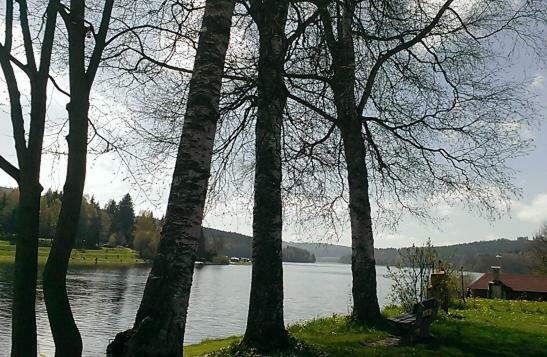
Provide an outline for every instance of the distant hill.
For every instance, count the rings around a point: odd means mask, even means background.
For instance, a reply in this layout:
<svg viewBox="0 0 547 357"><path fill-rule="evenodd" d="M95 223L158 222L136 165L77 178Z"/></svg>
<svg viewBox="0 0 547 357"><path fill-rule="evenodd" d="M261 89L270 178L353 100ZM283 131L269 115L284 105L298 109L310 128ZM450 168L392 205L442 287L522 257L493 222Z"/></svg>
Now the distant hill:
<svg viewBox="0 0 547 357"><path fill-rule="evenodd" d="M208 251L214 251L218 254L234 257L247 258L251 258L252 254L252 237L237 233L224 231L211 228L203 227L203 233L205 240L205 249Z"/></svg>
<svg viewBox="0 0 547 357"><path fill-rule="evenodd" d="M515 240L503 239L466 243L436 247L441 260L449 261L458 267L463 266L466 271L486 272L491 266L499 263L495 257L498 253L502 255L502 264L505 271L518 274L530 273L533 262L530 252L533 241L523 238ZM321 243L283 242L284 261L311 262L328 262L351 263L351 248L341 245ZM219 254L233 257L252 258L252 237L241 234L210 228L203 228L205 250ZM375 257L378 265L388 265L393 266L399 264L399 249L391 248L375 249ZM11 192L14 188L0 187L0 198L5 193ZM0 233L4 229L9 233L8 227L0 227ZM14 220L6 216L8 224Z"/></svg>
<svg viewBox="0 0 547 357"><path fill-rule="evenodd" d="M522 238L516 240L500 239L489 241L483 241L435 247L441 260L448 261L458 267L463 266L465 271L485 272L489 270L491 266L499 264L496 255L501 255L503 268L506 271L512 273L530 273L532 266L532 260L530 256L530 252L533 241ZM399 251L407 248L396 249L394 248L383 248L374 250L377 265L385 265L394 266L399 264ZM351 255L349 254L339 259L341 263L351 263Z"/></svg>
<svg viewBox="0 0 547 357"><path fill-rule="evenodd" d="M315 263L316 259L315 255L304 249L291 246L285 246L282 250L283 261L287 262L308 263Z"/></svg>
<svg viewBox="0 0 547 357"><path fill-rule="evenodd" d="M224 231L211 228L203 227L203 234L205 241L205 249L209 252L213 252L218 255L224 255L232 257L247 258L252 258L252 237L237 233ZM283 256L283 261L290 262L313 263L317 260L314 253L300 247L297 247L283 243L283 248L282 252Z"/></svg>
<svg viewBox="0 0 547 357"><path fill-rule="evenodd" d="M0 186L0 195L4 193L8 193L12 191L14 189L12 188L4 187Z"/></svg>
<svg viewBox="0 0 547 357"><path fill-rule="evenodd" d="M458 267L463 266L466 271L485 272L489 270L490 266L498 264L496 257L497 253L502 255L502 263L505 271L513 273L529 273L531 269L531 260L529 254L532 242L531 240L523 239L512 240L506 239L491 240L435 247L441 259L452 263ZM224 255L248 258L252 257L252 238L245 235L208 228L204 228L204 233L208 247L214 244L218 245L217 250L221 251ZM283 247L294 247L302 249L313 255L317 262L351 263L351 247L341 245L321 243L287 242L283 242ZM394 266L399 263L399 249L391 248L377 248L375 252L376 264Z"/></svg>
<svg viewBox="0 0 547 357"><path fill-rule="evenodd" d="M523 274L530 273L533 262L530 253L534 241L520 238L516 240L501 239L490 241L484 241L440 247L437 248L440 258L451 262L457 266L463 266L465 270L471 271L484 272L488 271L492 265L500 264L496 258L498 254L502 256L502 264L504 271L517 274Z"/></svg>
<svg viewBox="0 0 547 357"><path fill-rule="evenodd" d="M315 255L318 262L339 262L340 258L351 254L351 247L333 244L319 243L288 242L284 242L284 245L286 245L304 249Z"/></svg>

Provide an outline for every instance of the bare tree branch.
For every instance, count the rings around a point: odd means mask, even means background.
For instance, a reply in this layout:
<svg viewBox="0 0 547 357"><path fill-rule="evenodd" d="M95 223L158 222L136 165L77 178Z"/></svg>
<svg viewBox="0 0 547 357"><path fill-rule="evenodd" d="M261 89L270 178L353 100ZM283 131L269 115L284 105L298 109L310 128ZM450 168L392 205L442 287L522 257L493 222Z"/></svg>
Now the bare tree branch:
<svg viewBox="0 0 547 357"><path fill-rule="evenodd" d="M95 39L95 44L94 49L89 62L86 77L88 89L90 89L93 82L99 66L104 49L106 45L106 39L110 23L114 0L106 0L98 33Z"/></svg>
<svg viewBox="0 0 547 357"><path fill-rule="evenodd" d="M19 170L2 156L0 154L0 169L1 169L14 179L15 181L19 183L20 175Z"/></svg>
<svg viewBox="0 0 547 357"><path fill-rule="evenodd" d="M398 53L413 46L418 43L432 31L442 18L444 13L447 11L454 0L447 0L439 10L433 20L414 37L410 40L402 43L388 51L379 57L369 73L365 88L357 108L358 115L361 115L364 110L368 100L372 92L372 88L379 70L382 66L389 58Z"/></svg>

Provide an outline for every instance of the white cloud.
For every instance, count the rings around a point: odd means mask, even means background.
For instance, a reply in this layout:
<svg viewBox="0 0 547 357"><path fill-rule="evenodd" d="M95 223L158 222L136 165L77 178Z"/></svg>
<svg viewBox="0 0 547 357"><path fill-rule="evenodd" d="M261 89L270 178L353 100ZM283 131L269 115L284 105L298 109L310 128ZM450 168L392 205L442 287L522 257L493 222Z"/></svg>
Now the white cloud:
<svg viewBox="0 0 547 357"><path fill-rule="evenodd" d="M398 231L395 232L389 231L385 232L378 232L375 236L375 248L398 247L403 247L410 246L413 244L420 246L427 240L427 236L416 237L412 234L409 234Z"/></svg>
<svg viewBox="0 0 547 357"><path fill-rule="evenodd" d="M542 89L544 86L544 75L542 74L538 74L538 75L534 77L531 83L531 87L539 89Z"/></svg>
<svg viewBox="0 0 547 357"><path fill-rule="evenodd" d="M547 220L547 193L542 193L535 196L534 198L529 204L520 202L514 202L514 206L515 216L522 221L534 223L539 225Z"/></svg>

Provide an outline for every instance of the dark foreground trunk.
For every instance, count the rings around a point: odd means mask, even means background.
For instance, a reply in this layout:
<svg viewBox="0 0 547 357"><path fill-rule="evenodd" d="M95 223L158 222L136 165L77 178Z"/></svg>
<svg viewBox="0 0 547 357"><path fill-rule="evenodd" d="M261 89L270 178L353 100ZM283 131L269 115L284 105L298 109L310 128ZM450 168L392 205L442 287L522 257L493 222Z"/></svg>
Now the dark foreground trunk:
<svg viewBox="0 0 547 357"><path fill-rule="evenodd" d="M51 329L55 345L55 356L82 356L82 340L71 310L66 287L66 277L69 260L76 236L82 201L86 171L89 93L85 72L85 49L84 2L80 0L73 1L71 3L71 10L68 16L70 20L66 22L68 30L69 50L69 72L71 100L67 107L69 121L67 173L63 190L63 197L55 237L43 274L44 297Z"/></svg>
<svg viewBox="0 0 547 357"><path fill-rule="evenodd" d="M70 127L68 139L69 154L68 158L67 175L63 191L63 199L54 241L43 274L44 297L51 329L55 345L55 356L82 356L82 340L78 329L73 317L67 293L66 282L66 276L70 256L74 243L80 214L85 177L86 167L87 139L87 117L77 116L69 114ZM76 102L73 98L69 105L72 109Z"/></svg>
<svg viewBox="0 0 547 357"><path fill-rule="evenodd" d="M55 356L82 356L82 340L72 313L66 289L66 275L71 251L73 247L79 219L85 178L86 152L86 137L77 144L72 141L78 140L72 121L68 139L69 143L69 151L67 175L63 191L63 199L55 237L43 274L44 297L51 329L55 345ZM80 146L77 151L73 146ZM71 105L75 104L71 100Z"/></svg>
<svg viewBox="0 0 547 357"><path fill-rule="evenodd" d="M12 344L11 357L37 356L37 339L35 309L37 266L40 196L41 192L36 175L25 180L22 176L20 184L20 191L19 206L17 216L17 227L16 250L14 269L14 277L12 315Z"/></svg>
<svg viewBox="0 0 547 357"><path fill-rule="evenodd" d="M28 7L26 1L18 1L19 9L20 28L25 44L24 49L28 63L25 66L30 84L30 120L26 122L28 126L28 141L25 131L25 121L22 107L18 81L12 63L13 24L14 14L13 1L5 1L6 15L4 19L6 25L5 40L0 49L0 62L10 100L10 114L19 168L17 169L2 158L3 169L18 182L20 193L17 217L17 229L12 308L12 336L11 357L37 356L37 339L35 309L40 199L42 188L39 182L41 166L41 160L47 103L47 87L59 0L50 0L44 15L45 22L40 32L43 36L42 40L34 42L39 44L39 63L36 62L33 39L28 22Z"/></svg>
<svg viewBox="0 0 547 357"><path fill-rule="evenodd" d="M180 356L182 353L184 333L197 244L200 233L211 163L213 145L217 122L219 118L219 101L223 70L230 33L231 21L234 5L234 0L208 0L206 3L201 32L189 92L188 104L168 202L164 225L162 231L159 249L147 281L142 301L138 311L133 329L120 333L107 349L108 354L114 356Z"/></svg>
<svg viewBox="0 0 547 357"><path fill-rule="evenodd" d="M260 4L253 3L253 14L259 30L260 38L260 54L258 66L258 103L256 129L256 148L255 189L253 219L253 258L251 290L247 326L243 342L246 347L251 347L263 351L282 349L288 345L288 334L284 326L283 305L282 235L281 168L281 132L282 120L287 98L287 94L283 78L283 70L286 48L285 26L287 15L288 3L284 1L265 1Z"/></svg>
<svg viewBox="0 0 547 357"><path fill-rule="evenodd" d="M337 112L337 120L343 141L349 189L349 205L352 240L352 275L353 279L352 292L354 306L352 316L355 322L363 324L373 324L379 321L381 317L377 296L377 290L374 251L374 244L366 162L366 149L362 132L362 126L355 99L355 51L352 32L353 13L355 9L355 1L349 0L344 2L344 6L341 17L337 21L338 39L332 33L328 42L333 59L334 76L332 86ZM325 10L321 16L323 22L326 28L332 28L332 23Z"/></svg>
<svg viewBox="0 0 547 357"><path fill-rule="evenodd" d="M86 167L87 139L87 117L78 115L78 119L69 114L70 118L69 148L67 175L63 191L63 199L55 237L43 274L44 297L51 329L55 345L55 356L82 356L82 340L73 316L68 298L66 287L66 276L70 256L74 243L80 214L85 177ZM75 101L71 100L70 106L74 107Z"/></svg>
<svg viewBox="0 0 547 357"><path fill-rule="evenodd" d="M85 0L72 0L70 4L70 12L63 17L68 31L69 72L71 100L67 107L69 123L67 172L63 192L63 198L55 237L44 272L44 296L51 329L56 349L55 356L82 356L82 340L71 310L66 287L66 277L70 255L74 245L78 227L86 174L88 122L90 92L105 45L105 40L110 21L114 0L106 0L98 33L95 39L95 46L86 71L85 45L87 29L85 21Z"/></svg>
<svg viewBox="0 0 547 357"><path fill-rule="evenodd" d="M39 178L41 167L41 155L45 122L47 95L47 77L39 73L31 84L31 100L30 127L28 147L23 155L24 159L21 164L19 186L20 190L19 209L17 220L16 254L14 268L14 287L12 317L12 357L19 356L24 357L37 355L37 341L35 307L37 272L37 264L40 200L42 188L39 182Z"/></svg>
<svg viewBox="0 0 547 357"><path fill-rule="evenodd" d="M365 158L366 151L361 131L361 126L356 117L355 120L349 123L342 131L348 174L349 194L349 204L352 238L352 271L353 283L352 287L353 305L352 319L356 322L362 324L373 324L379 321L381 317L377 296L377 288L374 251L374 244L370 204L368 188L368 177Z"/></svg>

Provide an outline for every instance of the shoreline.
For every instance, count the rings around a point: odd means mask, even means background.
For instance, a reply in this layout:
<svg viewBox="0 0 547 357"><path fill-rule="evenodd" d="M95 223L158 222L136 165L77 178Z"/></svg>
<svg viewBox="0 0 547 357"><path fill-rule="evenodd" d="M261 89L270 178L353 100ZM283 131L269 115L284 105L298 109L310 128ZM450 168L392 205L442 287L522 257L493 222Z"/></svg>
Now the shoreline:
<svg viewBox="0 0 547 357"><path fill-rule="evenodd" d="M69 263L69 267L117 267L140 266L150 266L153 261L143 259L139 256L137 251L126 247L117 247L113 248L101 247L98 249L73 249ZM13 264L15 257L15 246L8 241L0 240L0 264ZM228 264L211 262L195 261L195 267L212 266L226 266L230 265L243 266L252 266L252 261L242 261L236 262L232 261ZM49 254L50 247L38 247L38 263L40 266L45 265ZM315 264L310 262L305 263L301 262L285 262L290 263Z"/></svg>
<svg viewBox="0 0 547 357"><path fill-rule="evenodd" d="M149 265L149 262L139 257L137 252L131 249L123 247L110 248L102 247L98 249L73 249L70 258L69 267L93 267L136 266L142 266ZM15 257L15 246L6 241L0 241L0 264L13 264ZM38 263L40 266L45 265L50 251L50 247L38 247Z"/></svg>
<svg viewBox="0 0 547 357"><path fill-rule="evenodd" d="M500 351L511 351L516 355L540 356L547 348L547 331L544 327L546 322L547 310L547 302L496 300L475 298L469 300L465 305L451 308L449 314L441 313L432 325L432 339L409 345L404 343L386 326L371 328L352 325L348 315L335 315L303 321L287 326L289 333L298 340L317 351L329 356L335 357L375 355L390 356L424 355L459 356L473 354L473 351L481 351L483 355L498 355ZM209 356L223 357L232 355L234 348L241 340L243 336L232 336L222 338L206 339L199 343L184 346L184 355L188 357ZM383 312L384 317L393 317L401 314L402 310L396 307L387 307ZM290 350L278 356L304 357L309 355ZM500 340L500 332L505 338ZM252 356L247 354L238 354L242 356Z"/></svg>

